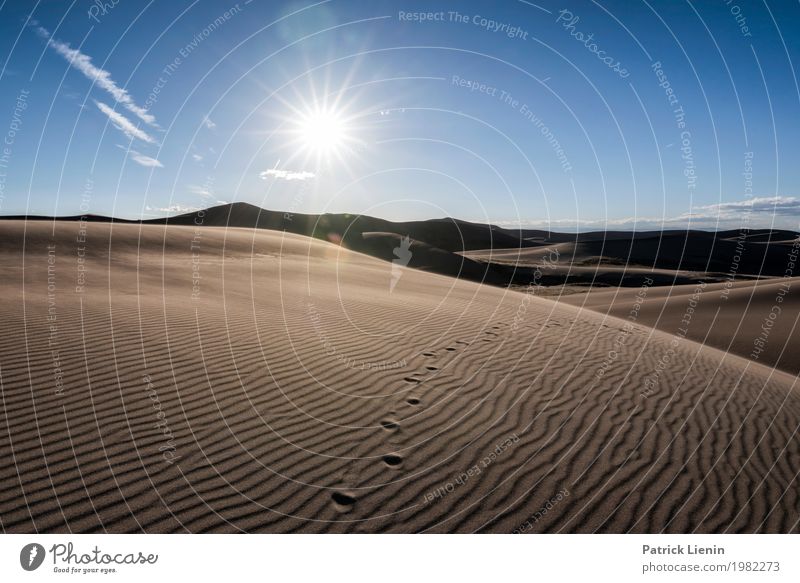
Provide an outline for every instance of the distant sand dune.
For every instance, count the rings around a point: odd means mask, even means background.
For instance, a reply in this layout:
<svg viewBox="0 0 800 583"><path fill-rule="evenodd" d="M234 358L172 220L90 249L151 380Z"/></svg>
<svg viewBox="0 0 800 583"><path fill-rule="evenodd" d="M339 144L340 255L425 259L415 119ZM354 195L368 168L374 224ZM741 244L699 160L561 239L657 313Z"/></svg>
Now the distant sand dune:
<svg viewBox="0 0 800 583"><path fill-rule="evenodd" d="M759 280L707 285L701 292L692 313L687 338L782 369L793 374L800 374L800 278ZM674 334L678 333L696 287L695 285L648 289L638 312L638 322ZM639 289L626 289L607 291L598 289L585 294L562 296L560 301L623 318L627 317L637 300ZM774 318L769 318L774 309L779 311Z"/></svg>
<svg viewBox="0 0 800 583"><path fill-rule="evenodd" d="M650 275L655 286L678 285L699 282L723 282L733 273L739 281L769 277L783 277L797 234L790 231L744 230L714 233L702 231L626 232L604 232L572 234L550 232L546 243L540 241L536 247L493 248L482 250L467 250L461 254L470 259L500 266L515 266L523 271L527 268L549 265L542 273L544 285L570 284L636 287L642 285L645 272Z"/></svg>
<svg viewBox="0 0 800 583"><path fill-rule="evenodd" d="M0 375L4 413L0 419L0 524L5 532L346 532L663 532L799 532L798 378L684 339L676 344L668 334L567 305L406 268L390 292L391 264L317 240L265 230L89 224L85 264L79 263L78 222L0 222L0 307L4 333L0 340ZM76 292L80 264L87 268L83 293ZM54 245L53 269L48 273L48 245ZM48 275L56 290L48 298ZM658 382L645 384L658 369Z"/></svg>

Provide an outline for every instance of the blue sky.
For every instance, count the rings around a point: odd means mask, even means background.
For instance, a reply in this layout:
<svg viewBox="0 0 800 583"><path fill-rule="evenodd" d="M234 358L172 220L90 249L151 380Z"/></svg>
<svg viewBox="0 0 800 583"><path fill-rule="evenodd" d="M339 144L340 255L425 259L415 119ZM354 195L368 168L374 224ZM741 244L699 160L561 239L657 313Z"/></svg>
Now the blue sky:
<svg viewBox="0 0 800 583"><path fill-rule="evenodd" d="M147 218L236 200L290 212L351 212L400 220L449 216L510 226L548 226L554 229L685 227L797 227L800 220L800 97L794 65L800 58L800 6L789 2L709 1L693 2L429 2L332 0L328 2L207 1L3 2L0 6L0 134L0 214L95 214Z"/></svg>

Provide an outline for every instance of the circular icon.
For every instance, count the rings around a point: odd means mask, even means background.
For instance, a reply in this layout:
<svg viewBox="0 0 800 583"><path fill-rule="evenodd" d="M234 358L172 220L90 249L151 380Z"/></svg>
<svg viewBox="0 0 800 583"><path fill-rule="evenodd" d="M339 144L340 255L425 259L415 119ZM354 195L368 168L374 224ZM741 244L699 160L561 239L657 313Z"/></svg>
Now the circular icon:
<svg viewBox="0 0 800 583"><path fill-rule="evenodd" d="M42 545L35 543L30 543L23 547L20 553L20 563L23 569L27 571L34 571L43 563L45 556L45 550Z"/></svg>

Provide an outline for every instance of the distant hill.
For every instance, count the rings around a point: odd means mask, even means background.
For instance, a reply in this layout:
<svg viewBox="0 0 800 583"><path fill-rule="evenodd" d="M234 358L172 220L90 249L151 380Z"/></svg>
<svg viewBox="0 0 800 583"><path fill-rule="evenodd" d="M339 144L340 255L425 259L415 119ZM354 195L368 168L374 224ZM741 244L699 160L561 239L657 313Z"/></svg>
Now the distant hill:
<svg viewBox="0 0 800 583"><path fill-rule="evenodd" d="M222 226L281 230L331 241L340 242L348 246L355 241L357 246L364 232L383 232L394 233L424 242L433 247L452 252L457 252L491 248L530 247L534 245L512 235L497 227L449 218L422 221L394 222L364 215L348 214L326 214L318 215L282 212L263 209L247 203L233 203L162 219L142 221L148 223L165 223L183 225L192 225L200 223L207 226Z"/></svg>
<svg viewBox="0 0 800 583"><path fill-rule="evenodd" d="M139 221L88 215L87 221L217 227L269 229L317 238L388 261L395 260L394 250L405 236L409 238L411 255L407 266L449 276L498 285L527 285L534 277L540 258L549 255L551 249L558 249L562 266L537 279L546 286L567 283L600 283L618 285L639 285L644 270L628 273L625 266L656 270L677 270L695 272L704 280L719 280L721 275L735 271L737 276L782 276L790 247L800 234L785 230L754 229L713 232L693 230L639 231L597 231L573 234L534 229L510 229L451 218L398 222L357 214L306 214L267 210L248 203L237 202L169 217ZM657 285L693 281L695 276L666 277L661 273ZM4 219L53 220L50 216L12 216ZM80 220L81 216L68 216L59 220Z"/></svg>

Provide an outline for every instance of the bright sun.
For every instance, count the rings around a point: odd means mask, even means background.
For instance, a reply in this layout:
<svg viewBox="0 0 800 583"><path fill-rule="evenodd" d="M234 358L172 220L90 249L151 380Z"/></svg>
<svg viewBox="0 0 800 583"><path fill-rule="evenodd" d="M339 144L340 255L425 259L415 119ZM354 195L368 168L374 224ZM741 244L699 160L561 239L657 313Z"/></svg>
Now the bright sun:
<svg viewBox="0 0 800 583"><path fill-rule="evenodd" d="M326 156L340 153L345 146L348 139L346 124L340 115L333 111L319 110L307 115L300 121L299 132L300 141L306 150L319 155Z"/></svg>

